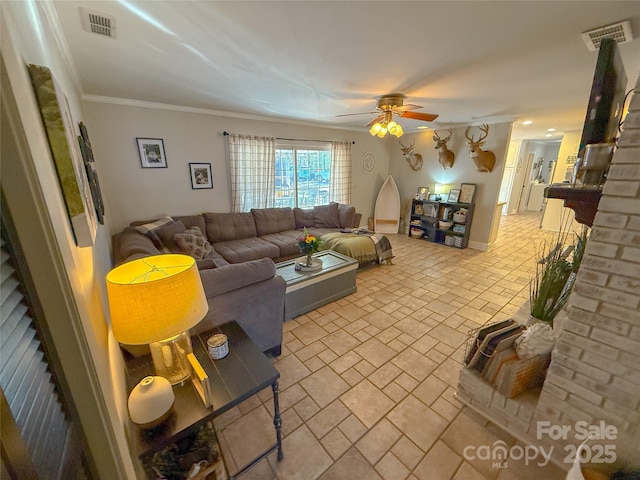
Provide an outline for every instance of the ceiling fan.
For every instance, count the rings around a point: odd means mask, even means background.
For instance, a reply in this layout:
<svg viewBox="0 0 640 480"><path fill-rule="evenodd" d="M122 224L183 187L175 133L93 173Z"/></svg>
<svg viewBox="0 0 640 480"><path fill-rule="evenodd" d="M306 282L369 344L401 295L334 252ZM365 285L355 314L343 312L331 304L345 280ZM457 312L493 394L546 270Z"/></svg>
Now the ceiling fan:
<svg viewBox="0 0 640 480"><path fill-rule="evenodd" d="M366 114L379 114L366 127L371 127L370 134L381 138L390 133L399 137L403 134L402 126L393 121L393 113L400 117L430 122L438 118L437 114L413 112L412 110L423 108L422 106L410 104L404 104L405 95L400 93L391 93L379 97L377 102L376 111L337 115L338 116L346 116Z"/></svg>

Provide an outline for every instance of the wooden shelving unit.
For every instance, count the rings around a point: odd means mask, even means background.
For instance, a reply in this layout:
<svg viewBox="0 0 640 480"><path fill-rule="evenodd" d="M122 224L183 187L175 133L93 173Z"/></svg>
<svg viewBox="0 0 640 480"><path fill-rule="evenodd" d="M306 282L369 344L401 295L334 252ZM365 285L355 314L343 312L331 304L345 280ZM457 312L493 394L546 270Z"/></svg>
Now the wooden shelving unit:
<svg viewBox="0 0 640 480"><path fill-rule="evenodd" d="M468 245L475 204L422 200L412 200L409 236L459 248L466 248ZM465 222L454 222L454 215L462 209L466 210ZM447 220L453 223L452 227L446 230L439 228L439 220Z"/></svg>

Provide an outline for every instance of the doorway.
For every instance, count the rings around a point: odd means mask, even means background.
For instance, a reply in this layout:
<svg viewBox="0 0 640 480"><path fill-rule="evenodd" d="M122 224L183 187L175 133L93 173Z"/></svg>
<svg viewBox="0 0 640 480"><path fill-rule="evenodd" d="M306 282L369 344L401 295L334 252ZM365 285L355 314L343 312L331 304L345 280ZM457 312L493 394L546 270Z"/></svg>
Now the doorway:
<svg viewBox="0 0 640 480"><path fill-rule="evenodd" d="M557 162L561 139L547 140L531 140L511 141L501 190L501 197L505 197L507 203L503 213L512 214L529 211L542 211L545 203L544 190L550 184Z"/></svg>

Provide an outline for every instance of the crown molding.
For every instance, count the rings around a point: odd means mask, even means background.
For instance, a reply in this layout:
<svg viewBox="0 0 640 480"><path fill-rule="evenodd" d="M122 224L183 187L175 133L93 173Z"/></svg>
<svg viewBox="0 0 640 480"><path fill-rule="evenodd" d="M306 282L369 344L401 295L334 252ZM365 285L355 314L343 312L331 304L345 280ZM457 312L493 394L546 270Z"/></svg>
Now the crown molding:
<svg viewBox="0 0 640 480"><path fill-rule="evenodd" d="M274 117L232 112L210 109L152 102L130 99L114 97L87 94L83 94L82 99L88 102L100 103L125 106L189 113L213 116L217 116L242 119L286 124L302 126L359 132L363 131L347 127L314 122L310 122L281 117Z"/></svg>

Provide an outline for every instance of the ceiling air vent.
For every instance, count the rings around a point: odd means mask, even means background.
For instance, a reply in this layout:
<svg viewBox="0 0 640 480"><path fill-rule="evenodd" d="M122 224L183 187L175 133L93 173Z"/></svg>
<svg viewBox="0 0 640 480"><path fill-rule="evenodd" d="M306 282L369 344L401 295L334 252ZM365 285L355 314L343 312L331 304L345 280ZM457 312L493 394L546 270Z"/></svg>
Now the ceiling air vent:
<svg viewBox="0 0 640 480"><path fill-rule="evenodd" d="M588 31L582 33L581 36L587 47L591 51L596 51L599 49L602 39L609 38L613 39L618 43L623 43L630 42L632 38L631 26L629 20L625 20L617 23L601 27Z"/></svg>
<svg viewBox="0 0 640 480"><path fill-rule="evenodd" d="M81 7L80 10L83 29L89 32L113 38L115 38L115 18L111 16L98 12L89 10Z"/></svg>

